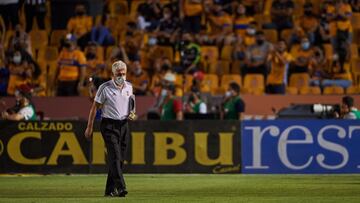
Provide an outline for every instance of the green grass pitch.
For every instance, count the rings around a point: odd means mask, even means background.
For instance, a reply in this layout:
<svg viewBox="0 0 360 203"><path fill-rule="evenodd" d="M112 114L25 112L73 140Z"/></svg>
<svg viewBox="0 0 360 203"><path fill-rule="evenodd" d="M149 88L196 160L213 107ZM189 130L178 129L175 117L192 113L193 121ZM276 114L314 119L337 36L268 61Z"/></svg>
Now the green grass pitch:
<svg viewBox="0 0 360 203"><path fill-rule="evenodd" d="M188 175L184 174L168 175L160 175L146 174L132 175L126 175L129 194L126 198L115 198L103 197L104 187L106 175L59 175L37 176L0 176L0 202L58 202L64 203L75 202L79 203L104 202L223 202L272 202L276 203L283 202L289 203L310 202L333 202L360 203L360 175Z"/></svg>

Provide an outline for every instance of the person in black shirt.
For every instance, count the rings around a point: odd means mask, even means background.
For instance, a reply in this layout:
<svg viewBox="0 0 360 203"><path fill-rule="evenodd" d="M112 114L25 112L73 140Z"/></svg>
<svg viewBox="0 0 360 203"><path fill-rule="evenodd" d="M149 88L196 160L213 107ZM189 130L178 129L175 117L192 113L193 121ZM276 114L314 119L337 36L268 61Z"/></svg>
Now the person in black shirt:
<svg viewBox="0 0 360 203"><path fill-rule="evenodd" d="M272 22L271 24L264 25L264 28L269 29L276 29L279 31L293 27L293 22L292 18L294 9L294 2L291 0L274 0L272 4L271 10Z"/></svg>
<svg viewBox="0 0 360 203"><path fill-rule="evenodd" d="M158 26L162 13L162 7L160 3L159 3L155 0L146 0L148 1L139 5L137 10L141 17L142 16L146 22L150 23L150 25L145 28L149 31L153 31Z"/></svg>
<svg viewBox="0 0 360 203"><path fill-rule="evenodd" d="M163 18L160 20L160 24L157 29L157 33L158 44L161 45L172 45L175 41L176 34L178 33L179 29L179 20L173 16L171 8L167 7L165 7L163 13Z"/></svg>

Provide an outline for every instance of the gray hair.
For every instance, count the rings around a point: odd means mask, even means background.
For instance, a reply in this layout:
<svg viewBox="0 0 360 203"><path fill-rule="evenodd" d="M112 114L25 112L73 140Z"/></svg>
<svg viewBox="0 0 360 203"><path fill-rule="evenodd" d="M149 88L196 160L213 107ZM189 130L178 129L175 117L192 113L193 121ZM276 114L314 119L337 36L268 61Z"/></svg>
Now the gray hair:
<svg viewBox="0 0 360 203"><path fill-rule="evenodd" d="M114 62L112 66L112 74L113 72L114 76L118 69L119 70L123 69L127 70L127 66L126 65L123 61L119 60L115 62Z"/></svg>

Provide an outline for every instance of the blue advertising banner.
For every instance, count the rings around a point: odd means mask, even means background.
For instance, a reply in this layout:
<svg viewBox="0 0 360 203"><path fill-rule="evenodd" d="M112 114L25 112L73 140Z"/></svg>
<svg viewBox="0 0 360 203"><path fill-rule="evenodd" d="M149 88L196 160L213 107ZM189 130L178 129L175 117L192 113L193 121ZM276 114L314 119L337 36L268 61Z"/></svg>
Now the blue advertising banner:
<svg viewBox="0 0 360 203"><path fill-rule="evenodd" d="M242 140L241 141L242 173L255 174L262 174L282 173L291 174L295 173L304 174L337 173L360 173L360 121L352 120L266 120L262 121L246 121L242 122L241 131Z"/></svg>

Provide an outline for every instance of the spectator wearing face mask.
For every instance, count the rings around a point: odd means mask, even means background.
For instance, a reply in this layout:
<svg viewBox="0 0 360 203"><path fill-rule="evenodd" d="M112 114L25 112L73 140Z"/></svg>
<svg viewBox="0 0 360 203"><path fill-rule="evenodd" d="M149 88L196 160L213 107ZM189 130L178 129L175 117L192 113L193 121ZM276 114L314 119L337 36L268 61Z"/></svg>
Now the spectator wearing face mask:
<svg viewBox="0 0 360 203"><path fill-rule="evenodd" d="M137 61L132 62L132 65L130 73L128 77L128 81L132 83L133 88L135 96L136 95L147 95L149 90L150 79L147 73L142 68L140 61L137 60Z"/></svg>
<svg viewBox="0 0 360 203"><path fill-rule="evenodd" d="M183 115L182 104L180 100L176 99L175 94L176 89L174 85L170 85L162 88L161 97L163 97L163 101L160 107L160 119L163 120L183 120Z"/></svg>
<svg viewBox="0 0 360 203"><path fill-rule="evenodd" d="M87 47L85 55L86 59L86 81L88 81L90 77L91 78L98 78L98 80L105 81L109 79L111 77L106 69L106 65L104 61L98 56L98 52L97 51L98 45L94 42L90 42Z"/></svg>
<svg viewBox="0 0 360 203"><path fill-rule="evenodd" d="M225 96L222 105L222 118L226 120L240 120L243 118L243 114L245 111L245 104L243 100L241 99L240 94L240 87L238 84L234 83L230 83L228 89L228 90L225 94Z"/></svg>
<svg viewBox="0 0 360 203"><path fill-rule="evenodd" d="M342 98L341 111L341 115L340 115L342 119L346 119L359 120L360 118L360 112L354 105L354 100L353 98L349 96L346 96Z"/></svg>
<svg viewBox="0 0 360 203"><path fill-rule="evenodd" d="M249 73L259 73L264 75L264 78L266 78L268 69L267 70L267 66L266 61L270 53L270 52L273 48L271 44L265 40L265 38L264 34L261 30L256 33L256 43L253 45L249 46L246 50L246 56L245 60L246 66L243 70L243 74L244 76Z"/></svg>
<svg viewBox="0 0 360 203"><path fill-rule="evenodd" d="M80 47L85 47L87 43L87 38L86 34L87 34L91 31L93 24L92 17L87 15L85 6L81 4L77 4L75 8L75 16L71 17L68 22L67 25L67 31L70 33L74 34L78 41Z"/></svg>
<svg viewBox="0 0 360 203"><path fill-rule="evenodd" d="M216 37L217 45L220 46L229 38L234 35L233 34L233 18L219 5L214 5L212 15L209 16L210 23L212 32Z"/></svg>
<svg viewBox="0 0 360 203"><path fill-rule="evenodd" d="M239 4L237 7L234 19L234 31L235 31L237 35L239 35L243 38L245 37L247 29L250 28L250 23L254 21L254 18L246 15L246 8L243 4Z"/></svg>
<svg viewBox="0 0 360 203"><path fill-rule="evenodd" d="M28 121L32 121L37 120L37 117L36 112L34 106L31 101L31 94L26 92L20 91L18 94L19 100L18 107L18 111L10 113L6 111L1 114L2 119L7 120L18 121L23 120Z"/></svg>
<svg viewBox="0 0 360 203"><path fill-rule="evenodd" d="M267 93L272 94L285 94L286 92L287 80L287 74L290 63L293 59L290 53L287 52L287 48L286 43L284 40L280 40L277 44L275 50L269 55L268 60L270 63L270 73L267 79Z"/></svg>
<svg viewBox="0 0 360 203"><path fill-rule="evenodd" d="M18 49L26 50L31 56L33 55L32 50L30 37L23 29L21 25L16 25L14 35L10 38L9 45L9 50L13 50Z"/></svg>
<svg viewBox="0 0 360 203"><path fill-rule="evenodd" d="M173 15L172 11L169 7L165 7L163 11L163 17L160 21L160 23L156 30L157 36L157 40L159 45L171 45L175 42L177 33L178 33L180 29L179 28L180 24L178 19L174 16Z"/></svg>
<svg viewBox="0 0 360 203"><path fill-rule="evenodd" d="M295 23L296 26L300 27L309 39L310 43L313 44L315 43L316 35L318 31L319 27L320 24L319 19L313 12L313 7L312 3L308 3L304 5L304 15L299 18Z"/></svg>
<svg viewBox="0 0 360 203"><path fill-rule="evenodd" d="M245 42L243 42L246 47L248 47L255 44L256 42L256 38L257 26L258 24L254 21L252 21L249 25L249 26L246 30L245 37L244 35L243 40Z"/></svg>
<svg viewBox="0 0 360 203"><path fill-rule="evenodd" d="M60 53L58 59L58 65L57 70L55 76L56 80L55 81L55 87L57 87L57 96L78 96L83 87L86 71L86 58L83 52L77 49L76 41L76 37L72 34L68 34L64 43L64 47Z"/></svg>
<svg viewBox="0 0 360 203"><path fill-rule="evenodd" d="M293 73L308 73L310 70L310 66L312 62L314 54L314 52L310 42L308 38L307 39L306 37L301 40L301 44L299 48L293 53L294 59L292 66L289 71L289 75L291 75Z"/></svg>
<svg viewBox="0 0 360 203"><path fill-rule="evenodd" d="M15 51L10 57L8 66L9 68L10 74L8 83L7 94L10 95L14 95L16 88L22 85L24 85L28 84L31 80L31 74L32 70L31 65L31 60L24 55L21 51Z"/></svg>
<svg viewBox="0 0 360 203"><path fill-rule="evenodd" d="M107 15L105 14L103 14L99 23L91 29L90 37L90 41L95 42L99 45L104 46L110 46L115 44L115 40L111 33L110 29L106 26L106 21Z"/></svg>

